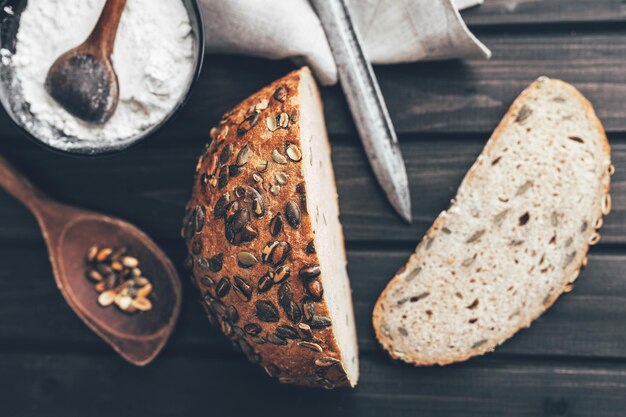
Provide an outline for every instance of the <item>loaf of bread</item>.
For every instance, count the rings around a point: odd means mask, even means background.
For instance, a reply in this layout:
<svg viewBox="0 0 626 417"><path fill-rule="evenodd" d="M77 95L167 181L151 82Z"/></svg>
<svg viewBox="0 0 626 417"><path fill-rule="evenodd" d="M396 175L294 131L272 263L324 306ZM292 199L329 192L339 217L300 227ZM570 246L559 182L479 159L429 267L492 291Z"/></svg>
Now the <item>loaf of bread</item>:
<svg viewBox="0 0 626 417"><path fill-rule="evenodd" d="M182 232L189 250L188 265L192 270L193 281L202 293L203 303L210 322L219 327L251 362L260 364L268 374L281 382L328 388L356 385L358 377L357 342L336 189L320 94L309 70L304 68L288 75L253 95L223 117L218 126L210 131L211 141L198 162L192 197L188 204Z"/></svg>
<svg viewBox="0 0 626 417"><path fill-rule="evenodd" d="M446 364L467 359L491 351L521 329L527 327L563 293L571 290L581 268L586 267L588 247L600 241L597 231L602 225L602 216L609 213L611 205L609 193L610 178L613 168L610 162L610 148L603 128L588 101L572 85L543 77L528 87L514 103L464 179L450 208L440 214L409 260L383 291L374 309L373 324L379 341L392 357L417 365Z"/></svg>

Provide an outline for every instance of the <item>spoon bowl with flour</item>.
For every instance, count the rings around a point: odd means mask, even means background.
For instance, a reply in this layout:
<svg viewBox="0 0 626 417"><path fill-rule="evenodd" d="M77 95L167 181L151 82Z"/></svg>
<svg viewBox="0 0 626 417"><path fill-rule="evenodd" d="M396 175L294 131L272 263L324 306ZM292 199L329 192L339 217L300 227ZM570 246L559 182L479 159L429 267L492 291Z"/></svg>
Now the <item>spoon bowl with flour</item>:
<svg viewBox="0 0 626 417"><path fill-rule="evenodd" d="M3 29L0 35L0 101L10 117L31 139L54 150L81 156L103 155L121 151L147 138L171 119L186 102L199 75L204 53L204 35L199 7L196 0L127 0L121 16L109 60L117 77L118 93L117 107L103 124L83 120L65 109L46 91L45 84L50 68L60 56L89 38L103 12L107 0L6 0L0 14Z"/></svg>

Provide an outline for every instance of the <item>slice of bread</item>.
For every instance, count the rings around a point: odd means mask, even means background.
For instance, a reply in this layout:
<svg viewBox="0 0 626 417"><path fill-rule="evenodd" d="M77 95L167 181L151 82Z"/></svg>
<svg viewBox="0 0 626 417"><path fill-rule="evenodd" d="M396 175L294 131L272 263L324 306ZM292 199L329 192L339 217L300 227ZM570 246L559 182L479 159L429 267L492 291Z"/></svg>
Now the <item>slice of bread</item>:
<svg viewBox="0 0 626 417"><path fill-rule="evenodd" d="M567 83L542 77L525 90L514 103L464 179L450 208L440 214L409 260L388 285L378 300L373 313L373 323L378 340L393 357L416 365L449 364L491 351L521 329L527 327L563 293L569 291L581 268L586 265L588 247L598 242L602 219L610 210L610 175L614 169L610 162L610 149L604 130L591 105L576 89Z"/></svg>
<svg viewBox="0 0 626 417"><path fill-rule="evenodd" d="M200 291L208 318L222 330L250 361L261 365L268 374L281 382L327 388L355 386L358 379L358 350L342 228L339 219L339 206L320 92L308 68L302 68L287 75L249 97L227 114L211 132L212 142L205 150L198 163L192 196L188 204L182 233L187 241L189 253L187 264L192 270L192 279Z"/></svg>

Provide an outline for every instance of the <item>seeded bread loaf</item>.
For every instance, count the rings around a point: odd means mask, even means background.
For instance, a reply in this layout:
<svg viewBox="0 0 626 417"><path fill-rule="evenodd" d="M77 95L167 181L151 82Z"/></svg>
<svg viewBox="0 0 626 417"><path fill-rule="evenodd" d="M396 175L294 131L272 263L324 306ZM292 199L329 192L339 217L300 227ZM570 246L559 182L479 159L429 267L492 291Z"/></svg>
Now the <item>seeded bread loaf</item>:
<svg viewBox="0 0 626 417"><path fill-rule="evenodd" d="M193 271L193 280L202 293L204 306L210 322L219 327L251 362L260 364L270 376L278 378L280 382L328 388L356 385L358 377L357 343L336 190L320 95L309 70L304 68L290 74L258 92L225 115L210 135L212 140L198 162L193 194L188 204L182 232L189 250L188 265Z"/></svg>
<svg viewBox="0 0 626 417"><path fill-rule="evenodd" d="M588 247L598 242L602 218L610 209L609 187L612 170L609 145L605 133L590 104L575 88L561 81L540 78L523 92L512 106L463 181L450 208L440 214L407 263L396 275L378 299L373 315L373 324L379 341L392 357L417 365L445 364L462 360L491 351L521 329L527 327L563 293L571 290L581 268L586 265Z"/></svg>

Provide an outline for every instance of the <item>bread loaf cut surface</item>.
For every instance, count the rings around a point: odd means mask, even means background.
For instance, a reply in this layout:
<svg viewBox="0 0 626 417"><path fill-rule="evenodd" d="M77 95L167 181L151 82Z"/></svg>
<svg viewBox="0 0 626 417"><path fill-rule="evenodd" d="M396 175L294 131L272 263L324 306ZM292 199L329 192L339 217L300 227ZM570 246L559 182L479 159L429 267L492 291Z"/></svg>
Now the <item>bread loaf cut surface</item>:
<svg viewBox="0 0 626 417"><path fill-rule="evenodd" d="M586 266L588 246L598 242L602 218L610 209L609 183L612 170L609 145L604 131L589 102L571 85L542 77L526 89L514 103L464 179L450 208L440 214L407 263L390 282L379 298L373 313L373 324L379 341L392 357L417 365L446 364L489 352L523 328L527 327L565 291L569 291L581 268Z"/></svg>
<svg viewBox="0 0 626 417"><path fill-rule="evenodd" d="M304 68L288 75L253 95L223 117L218 126L211 131L212 141L199 160L192 197L188 204L182 232L189 250L188 265L192 270L193 281L201 292L204 306L210 322L219 327L251 362L260 364L270 376L278 378L280 382L328 388L355 385L359 376L356 336L337 195L319 91L308 69Z"/></svg>

